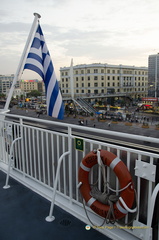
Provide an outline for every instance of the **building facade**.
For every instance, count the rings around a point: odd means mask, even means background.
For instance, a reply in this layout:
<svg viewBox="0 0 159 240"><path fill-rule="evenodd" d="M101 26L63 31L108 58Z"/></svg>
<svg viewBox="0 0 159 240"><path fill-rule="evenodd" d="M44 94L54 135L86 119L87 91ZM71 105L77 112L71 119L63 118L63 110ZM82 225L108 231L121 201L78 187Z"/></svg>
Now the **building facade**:
<svg viewBox="0 0 159 240"><path fill-rule="evenodd" d="M121 65L115 65L96 63L94 64L85 64L73 66L73 82L74 96L77 97L87 95L105 95L113 93L115 94L124 93L129 94L132 98L146 97L148 89L148 67L140 67ZM64 67L60 69L61 90L63 97L67 97L71 96L70 72L70 67Z"/></svg>
<svg viewBox="0 0 159 240"><path fill-rule="evenodd" d="M149 54L148 63L148 96L153 97L159 97L159 52L158 54L150 55Z"/></svg>
<svg viewBox="0 0 159 240"><path fill-rule="evenodd" d="M10 74L12 75L0 75L0 94L5 94L7 96L9 92L11 86L13 82L14 76L14 74ZM15 86L15 89L18 89L20 86L20 84L18 80Z"/></svg>
<svg viewBox="0 0 159 240"><path fill-rule="evenodd" d="M20 84L21 90L21 91L26 93L30 92L34 90L36 90L42 93L44 92L44 86L43 82L35 79L36 80L22 80Z"/></svg>

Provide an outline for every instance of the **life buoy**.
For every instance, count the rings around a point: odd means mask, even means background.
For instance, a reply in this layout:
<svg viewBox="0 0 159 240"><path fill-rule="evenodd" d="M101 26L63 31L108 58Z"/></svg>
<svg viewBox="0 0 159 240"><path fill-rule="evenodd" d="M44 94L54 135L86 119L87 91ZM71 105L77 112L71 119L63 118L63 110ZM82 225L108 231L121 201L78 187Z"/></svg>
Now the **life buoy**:
<svg viewBox="0 0 159 240"><path fill-rule="evenodd" d="M121 191L120 196L124 201L128 208L132 208L133 202L134 204L135 193L132 179L130 174L125 164L114 154L105 150L100 150L100 156L103 163L105 165L111 168L119 179L120 187L124 191ZM103 217L106 218L107 215L109 210L110 206L102 203L97 200L91 196L90 191L91 193L91 188L89 182L89 173L91 168L96 164L97 164L97 153L93 151L89 153L83 158L83 159L80 165L78 176L78 180L80 184L81 181L80 191L87 204L94 212ZM120 219L125 216L128 212L124 207L120 201L120 199L115 203L113 204L114 214L114 215L116 219Z"/></svg>

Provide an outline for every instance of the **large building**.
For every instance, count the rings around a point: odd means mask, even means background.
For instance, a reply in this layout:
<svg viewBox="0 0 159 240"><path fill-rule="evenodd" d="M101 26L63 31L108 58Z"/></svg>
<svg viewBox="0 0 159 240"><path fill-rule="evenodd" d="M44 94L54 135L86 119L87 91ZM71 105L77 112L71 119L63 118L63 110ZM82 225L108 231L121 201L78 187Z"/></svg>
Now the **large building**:
<svg viewBox="0 0 159 240"><path fill-rule="evenodd" d="M71 89L74 89L74 96L77 97L87 95L97 95L115 93L125 93L136 99L148 96L147 95L148 89L148 67L140 67L121 65L113 65L107 64L95 63L93 64L85 64L73 66L73 88L71 87L70 80L70 67L66 67L60 68L61 91L63 96L67 97L71 96Z"/></svg>
<svg viewBox="0 0 159 240"><path fill-rule="evenodd" d="M13 97L20 96L33 90L36 90L42 93L46 92L45 91L43 81L41 81L34 79L36 80L18 80L16 83L13 94ZM0 75L0 94L4 94L7 98L10 89L13 82L14 76L14 74L10 74L12 75Z"/></svg>
<svg viewBox="0 0 159 240"><path fill-rule="evenodd" d="M35 79L36 80L22 80L20 85L21 87L22 92L26 92L26 93L30 92L34 90L36 90L42 93L44 92L44 86L43 82Z"/></svg>
<svg viewBox="0 0 159 240"><path fill-rule="evenodd" d="M3 94L7 96L9 92L11 86L14 78L14 74L10 74L12 75L0 75L0 94ZM20 85L18 80L15 86L15 89L17 89L21 86Z"/></svg>
<svg viewBox="0 0 159 240"><path fill-rule="evenodd" d="M158 54L150 55L148 59L148 95L152 97L159 97L159 52Z"/></svg>

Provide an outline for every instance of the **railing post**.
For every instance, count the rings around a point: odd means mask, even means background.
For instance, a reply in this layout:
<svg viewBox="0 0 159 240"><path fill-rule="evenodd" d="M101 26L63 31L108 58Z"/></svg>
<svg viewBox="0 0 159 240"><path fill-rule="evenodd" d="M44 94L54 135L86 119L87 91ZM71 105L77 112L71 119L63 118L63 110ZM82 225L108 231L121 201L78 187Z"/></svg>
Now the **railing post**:
<svg viewBox="0 0 159 240"><path fill-rule="evenodd" d="M57 169L55 181L54 186L53 194L50 208L49 216L48 216L44 219L48 222L52 222L55 218L56 217L52 216L54 208L55 203L55 199L57 187L58 182L59 178L60 169L61 165L61 163L63 159L66 155L70 154L69 150L68 152L63 153L59 159Z"/></svg>
<svg viewBox="0 0 159 240"><path fill-rule="evenodd" d="M155 187L152 194L150 202L150 207L148 209L148 218L147 225L150 226L151 226L152 222L153 215L155 202L156 200L157 195L159 192L159 182Z"/></svg>
<svg viewBox="0 0 159 240"><path fill-rule="evenodd" d="M20 134L22 139L21 143L22 155L22 169L23 175L25 178L25 167L24 152L24 145L23 130L23 120L24 119L20 118Z"/></svg>
<svg viewBox="0 0 159 240"><path fill-rule="evenodd" d="M11 162L13 149L14 143L18 140L22 139L22 137L17 137L19 138L14 139L11 145L10 152L10 154L8 164L8 168L6 180L5 186L2 188L6 189L11 187L8 185L10 172Z"/></svg>
<svg viewBox="0 0 159 240"><path fill-rule="evenodd" d="M71 135L72 133L72 129L69 125L68 130L68 148L70 153L69 158L69 194L70 200L72 203L72 195L73 197L72 188L72 139Z"/></svg>

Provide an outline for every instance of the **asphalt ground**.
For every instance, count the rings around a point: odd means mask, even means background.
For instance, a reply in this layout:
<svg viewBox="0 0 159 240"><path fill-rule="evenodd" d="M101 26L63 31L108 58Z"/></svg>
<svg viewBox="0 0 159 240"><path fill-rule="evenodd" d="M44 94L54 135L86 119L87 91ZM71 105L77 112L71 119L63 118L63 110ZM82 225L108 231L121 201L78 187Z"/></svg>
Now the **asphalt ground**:
<svg viewBox="0 0 159 240"><path fill-rule="evenodd" d="M59 120L46 115L47 114L40 114L39 117L34 109L24 109L18 108L15 106L11 109L10 113L13 114L21 115L36 118L44 119L53 121L57 121L64 122L66 123L79 125L80 123L78 122L83 121L83 127L87 126L88 127L103 129L107 130L120 132L144 136L158 138L159 136L159 130L156 129L156 124L159 124L159 116L157 115L141 113L137 113L137 116L139 120L138 122L133 121L135 122L130 123L130 121L118 121L117 123L112 120L100 121L98 117L99 116L93 117L89 117L78 115L75 117L72 115L68 115L70 116L65 115L63 120ZM147 122L148 124L148 128L143 128L143 122ZM143 120L144 117L149 120L148 122ZM130 110L133 111L133 109Z"/></svg>

